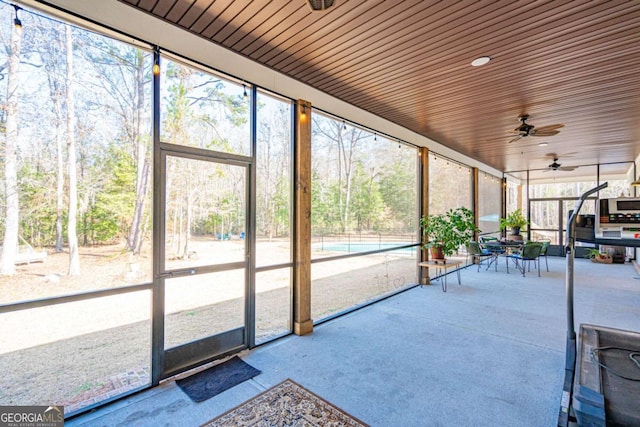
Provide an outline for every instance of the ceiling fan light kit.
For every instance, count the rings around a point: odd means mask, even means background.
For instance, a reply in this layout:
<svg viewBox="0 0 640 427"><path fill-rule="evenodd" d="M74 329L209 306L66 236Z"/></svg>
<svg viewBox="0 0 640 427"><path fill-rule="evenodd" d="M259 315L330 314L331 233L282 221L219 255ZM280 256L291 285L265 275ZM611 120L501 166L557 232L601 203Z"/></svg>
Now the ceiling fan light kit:
<svg viewBox="0 0 640 427"><path fill-rule="evenodd" d="M562 165L558 163L558 159L559 158L555 157L553 163L548 165L548 171L571 171L575 170L578 166L562 166Z"/></svg>
<svg viewBox="0 0 640 427"><path fill-rule="evenodd" d="M520 136L524 137L529 136L531 130L535 128L535 126L527 124L526 121L529 117L528 115L524 115L517 118L522 122L522 124L514 130L520 134Z"/></svg>
<svg viewBox="0 0 640 427"><path fill-rule="evenodd" d="M521 121L521 125L514 129L511 133L515 133L517 135L508 142L511 143L515 142L525 137L530 136L543 137L557 135L560 128L565 126L562 124L557 124L549 125L541 127L537 127L526 122L530 115L525 114L517 118Z"/></svg>
<svg viewBox="0 0 640 427"><path fill-rule="evenodd" d="M319 11L323 11L333 6L334 4L334 0L306 0L307 3L310 8L313 12Z"/></svg>

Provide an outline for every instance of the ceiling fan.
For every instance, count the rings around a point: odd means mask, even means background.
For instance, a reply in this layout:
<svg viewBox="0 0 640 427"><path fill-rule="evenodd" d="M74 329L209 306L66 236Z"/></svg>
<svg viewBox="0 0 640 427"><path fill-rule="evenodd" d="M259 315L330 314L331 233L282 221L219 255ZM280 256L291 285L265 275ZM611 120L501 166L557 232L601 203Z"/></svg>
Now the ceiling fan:
<svg viewBox="0 0 640 427"><path fill-rule="evenodd" d="M560 128L565 126L562 124L556 124L539 127L526 123L530 115L525 114L517 118L521 121L521 125L514 129L511 133L515 133L517 135L508 142L511 143L519 140L522 138L529 136L536 136L540 137L545 136L552 136L558 134Z"/></svg>
<svg viewBox="0 0 640 427"><path fill-rule="evenodd" d="M578 166L562 166L562 165L558 163L558 159L559 158L555 157L553 163L549 164L547 169L543 172L554 171L571 171L575 170Z"/></svg>

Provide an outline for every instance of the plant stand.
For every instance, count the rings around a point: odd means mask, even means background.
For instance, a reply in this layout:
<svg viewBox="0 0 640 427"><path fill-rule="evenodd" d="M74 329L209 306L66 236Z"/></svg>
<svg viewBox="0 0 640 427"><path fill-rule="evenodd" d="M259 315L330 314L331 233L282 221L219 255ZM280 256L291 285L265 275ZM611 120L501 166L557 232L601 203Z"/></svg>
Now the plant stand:
<svg viewBox="0 0 640 427"><path fill-rule="evenodd" d="M435 268L436 272L435 280L440 280L441 282L443 292L447 292L447 270L452 268L459 267L462 263L462 261L458 261L434 260L430 260L428 261L420 262L419 265L421 267L431 268ZM456 269L458 284L461 285L460 268ZM423 285L421 281L421 288ZM426 279L429 279L428 275ZM438 262L443 261L445 262Z"/></svg>

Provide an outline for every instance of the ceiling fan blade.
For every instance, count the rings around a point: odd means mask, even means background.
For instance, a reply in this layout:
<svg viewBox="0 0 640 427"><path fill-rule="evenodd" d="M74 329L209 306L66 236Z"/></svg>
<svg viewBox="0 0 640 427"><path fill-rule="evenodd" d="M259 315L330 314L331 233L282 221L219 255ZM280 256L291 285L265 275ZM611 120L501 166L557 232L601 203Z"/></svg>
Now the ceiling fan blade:
<svg viewBox="0 0 640 427"><path fill-rule="evenodd" d="M579 154L576 152L572 152L559 154L557 153L552 152L544 155L544 157L540 157L539 159L547 159L545 158L553 159L557 159L561 157L563 158L572 157L576 154Z"/></svg>
<svg viewBox="0 0 640 427"><path fill-rule="evenodd" d="M512 138L515 136L511 135L504 135L504 136L487 139L483 139L482 141L483 143L487 143L497 141L503 140L507 138Z"/></svg>
<svg viewBox="0 0 640 427"><path fill-rule="evenodd" d="M576 169L580 166L561 166L555 167L555 168L550 165L550 166L546 168L543 172L547 172L564 171L568 172Z"/></svg>
<svg viewBox="0 0 640 427"><path fill-rule="evenodd" d="M537 127L536 128L537 131L556 130L561 128L564 127L564 124L551 124L553 125L549 125Z"/></svg>
<svg viewBox="0 0 640 427"><path fill-rule="evenodd" d="M541 137L558 135L559 131L549 130L541 130L533 129L529 135L530 136L536 136Z"/></svg>
<svg viewBox="0 0 640 427"><path fill-rule="evenodd" d="M519 135L514 138L513 138L508 142L509 144L517 141L521 139L522 137L523 136Z"/></svg>

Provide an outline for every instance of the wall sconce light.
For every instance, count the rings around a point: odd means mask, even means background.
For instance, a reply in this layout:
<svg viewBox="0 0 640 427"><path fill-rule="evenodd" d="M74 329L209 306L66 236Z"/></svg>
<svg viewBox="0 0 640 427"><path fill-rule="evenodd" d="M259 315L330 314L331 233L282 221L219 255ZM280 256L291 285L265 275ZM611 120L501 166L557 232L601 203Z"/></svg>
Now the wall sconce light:
<svg viewBox="0 0 640 427"><path fill-rule="evenodd" d="M302 104L301 112L300 115L300 119L302 122L306 121L307 115L306 109L306 105L304 104Z"/></svg>
<svg viewBox="0 0 640 427"><path fill-rule="evenodd" d="M246 87L244 83L243 84L243 97L246 101L248 99L248 95Z"/></svg>

